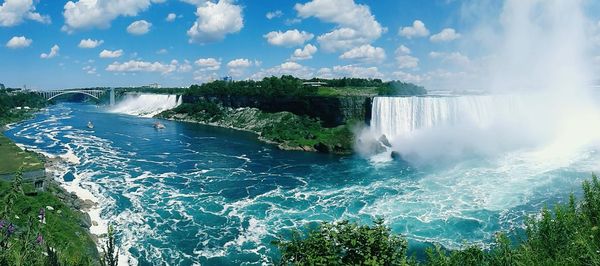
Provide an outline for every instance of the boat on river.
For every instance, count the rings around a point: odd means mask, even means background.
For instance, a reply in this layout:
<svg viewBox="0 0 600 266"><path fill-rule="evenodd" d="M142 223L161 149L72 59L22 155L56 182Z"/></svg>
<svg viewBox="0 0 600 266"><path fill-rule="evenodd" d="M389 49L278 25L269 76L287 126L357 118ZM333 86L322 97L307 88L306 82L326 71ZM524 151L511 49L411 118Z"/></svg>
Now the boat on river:
<svg viewBox="0 0 600 266"><path fill-rule="evenodd" d="M155 129L163 129L165 128L164 124L163 124L159 122L155 122L153 126Z"/></svg>

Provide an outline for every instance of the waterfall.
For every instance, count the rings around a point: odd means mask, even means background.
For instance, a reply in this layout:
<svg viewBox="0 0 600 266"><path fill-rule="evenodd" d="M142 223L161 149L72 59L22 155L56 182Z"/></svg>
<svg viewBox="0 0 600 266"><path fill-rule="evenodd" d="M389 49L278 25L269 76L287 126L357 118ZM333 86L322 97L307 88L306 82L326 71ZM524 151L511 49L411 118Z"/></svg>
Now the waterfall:
<svg viewBox="0 0 600 266"><path fill-rule="evenodd" d="M459 96L455 97L374 97L372 108L371 129L377 135L384 135L391 139L401 136L409 136L417 130L468 124L480 128L488 127L496 120L506 117L520 109L519 101L510 96Z"/></svg>
<svg viewBox="0 0 600 266"><path fill-rule="evenodd" d="M125 98L114 106L110 111L115 113L119 113L147 117L151 117L163 111L175 108L182 103L182 97L177 95L149 94L130 94L125 96Z"/></svg>

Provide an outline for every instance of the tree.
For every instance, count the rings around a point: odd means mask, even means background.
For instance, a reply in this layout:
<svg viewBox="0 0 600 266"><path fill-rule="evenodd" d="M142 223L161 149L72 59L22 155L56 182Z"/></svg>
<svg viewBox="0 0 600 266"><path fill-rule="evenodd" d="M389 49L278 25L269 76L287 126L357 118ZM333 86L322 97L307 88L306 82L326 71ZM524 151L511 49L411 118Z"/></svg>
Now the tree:
<svg viewBox="0 0 600 266"><path fill-rule="evenodd" d="M383 219L377 219L372 226L360 225L356 223L345 221L334 223L323 223L315 229L311 230L305 235L297 231L293 232L293 238L289 241L282 241L276 242L282 253L280 265L404 265L408 264L406 259L407 241L400 236L391 234L390 229L384 225Z"/></svg>

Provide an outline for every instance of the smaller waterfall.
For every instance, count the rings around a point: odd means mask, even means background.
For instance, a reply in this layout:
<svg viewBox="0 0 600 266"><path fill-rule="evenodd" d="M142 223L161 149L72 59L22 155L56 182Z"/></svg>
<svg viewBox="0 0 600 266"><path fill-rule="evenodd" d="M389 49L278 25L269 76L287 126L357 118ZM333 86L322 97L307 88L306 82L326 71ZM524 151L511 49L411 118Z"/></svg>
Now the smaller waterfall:
<svg viewBox="0 0 600 266"><path fill-rule="evenodd" d="M182 104L182 97L177 95L148 94L131 94L125 96L125 98L109 110L112 112L147 117L151 117L166 110L172 109Z"/></svg>

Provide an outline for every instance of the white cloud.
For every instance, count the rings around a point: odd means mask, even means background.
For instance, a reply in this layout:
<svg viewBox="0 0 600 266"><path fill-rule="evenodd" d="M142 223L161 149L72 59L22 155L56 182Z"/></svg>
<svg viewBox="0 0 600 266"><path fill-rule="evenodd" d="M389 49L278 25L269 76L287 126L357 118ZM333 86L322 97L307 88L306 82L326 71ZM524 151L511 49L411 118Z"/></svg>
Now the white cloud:
<svg viewBox="0 0 600 266"><path fill-rule="evenodd" d="M288 75L292 75L296 77L303 78L310 78L313 76L313 72L310 68L295 62L288 61L274 67L268 69L264 69L258 72L251 76L251 78L256 80L261 79L265 77L277 76Z"/></svg>
<svg viewBox="0 0 600 266"><path fill-rule="evenodd" d="M397 48L395 52L396 56L396 60L398 68L402 69L411 68L413 69L418 67L419 63L419 59L410 55L411 51L408 47L402 45Z"/></svg>
<svg viewBox="0 0 600 266"><path fill-rule="evenodd" d="M415 57L408 55L398 55L396 58L397 64L399 69L412 68L417 68L419 63L419 59Z"/></svg>
<svg viewBox="0 0 600 266"><path fill-rule="evenodd" d="M404 27L399 30L399 35L400 35L409 39L419 37L425 37L429 35L430 33L423 22L419 20L415 20L412 26Z"/></svg>
<svg viewBox="0 0 600 266"><path fill-rule="evenodd" d="M246 72L246 69L253 65L251 61L247 59L240 58L231 61L227 63L227 67L229 68L229 74L234 77L239 77L243 76Z"/></svg>
<svg viewBox="0 0 600 266"><path fill-rule="evenodd" d="M299 49L296 49L291 57L291 60L303 60L312 59L313 55L318 51L317 47L311 44L307 44L303 49L297 48Z"/></svg>
<svg viewBox="0 0 600 266"><path fill-rule="evenodd" d="M24 48L30 46L32 42L32 40L27 38L23 36L14 36L6 43L6 47L13 49L22 48Z"/></svg>
<svg viewBox="0 0 600 266"><path fill-rule="evenodd" d="M55 44L55 45L51 47L50 52L48 54L44 53L43 52L40 56L40 58L44 59L48 59L56 57L58 55L60 48L59 46Z"/></svg>
<svg viewBox="0 0 600 266"><path fill-rule="evenodd" d="M86 71L87 74L96 74L96 68L91 66L86 66L81 69L84 71Z"/></svg>
<svg viewBox="0 0 600 266"><path fill-rule="evenodd" d="M177 70L178 61L172 60L169 64L165 64L158 62L139 61L133 60L121 63L119 62L114 62L106 67L106 71L113 72L159 72L163 74L166 74Z"/></svg>
<svg viewBox="0 0 600 266"><path fill-rule="evenodd" d="M190 62L191 61L185 60L184 59L184 63L180 65L179 66L177 71L180 72L190 72L192 69L193 68Z"/></svg>
<svg viewBox="0 0 600 266"><path fill-rule="evenodd" d="M416 74L407 73L402 71L397 71L392 73L392 76L396 79L404 82L408 82L416 84L421 84L424 80L425 79L423 76Z"/></svg>
<svg viewBox="0 0 600 266"><path fill-rule="evenodd" d="M397 55L402 54L411 54L411 50L407 47L403 45L400 45L396 50L395 52Z"/></svg>
<svg viewBox="0 0 600 266"><path fill-rule="evenodd" d="M317 73L317 77L324 78L340 78L344 77L367 78L383 78L384 76L378 69L377 67L362 67L353 65L349 65L341 66L339 65L332 68L321 68Z"/></svg>
<svg viewBox="0 0 600 266"><path fill-rule="evenodd" d="M343 66L333 66L333 73L338 77L346 77L367 78L383 78L384 76L378 69L377 67L363 67L352 65L347 65Z"/></svg>
<svg viewBox="0 0 600 266"><path fill-rule="evenodd" d="M267 19L272 20L270 19L277 18L283 16L283 12L281 10L277 10L275 11L269 12L265 15Z"/></svg>
<svg viewBox="0 0 600 266"><path fill-rule="evenodd" d="M463 66L467 66L470 64L471 60L466 56L458 52L447 53L443 52L431 52L430 51L429 56L434 59L439 59L444 63L451 63L457 65Z"/></svg>
<svg viewBox="0 0 600 266"><path fill-rule="evenodd" d="M352 0L313 0L305 4L296 4L295 8L301 18L315 17L323 21L337 24L336 28L330 32L322 35L317 38L318 42L325 51L336 51L348 49L365 44L369 44L380 37L386 30L378 23L367 5L357 4Z"/></svg>
<svg viewBox="0 0 600 266"><path fill-rule="evenodd" d="M431 36L430 39L433 42L446 42L455 40L461 37L461 35L451 28L445 28L439 33Z"/></svg>
<svg viewBox="0 0 600 266"><path fill-rule="evenodd" d="M368 44L367 44L352 49L340 55L339 59L346 59L359 61L367 63L374 63L383 61L386 57L385 49L378 47L374 47Z"/></svg>
<svg viewBox="0 0 600 266"><path fill-rule="evenodd" d="M200 71L196 71L192 74L194 74L194 80L195 80L202 83L211 82L218 79L220 77L217 75L218 74L213 72L209 73Z"/></svg>
<svg viewBox="0 0 600 266"><path fill-rule="evenodd" d="M306 42L312 39L314 36L313 34L303 31L301 32L296 29L292 30L289 30L285 32L277 31L273 31L268 33L263 36L271 45L288 47L299 46L303 45Z"/></svg>
<svg viewBox="0 0 600 266"><path fill-rule="evenodd" d="M231 61L227 63L227 67L232 68L246 68L252 66L252 62L250 60L241 58L240 59L236 59Z"/></svg>
<svg viewBox="0 0 600 266"><path fill-rule="evenodd" d="M174 13L169 13L165 19L167 22L171 22L174 21L177 17L178 16Z"/></svg>
<svg viewBox="0 0 600 266"><path fill-rule="evenodd" d="M128 26L127 28L127 32L134 35L143 35L149 32L150 28L153 25L145 20L137 20L139 21L135 21Z"/></svg>
<svg viewBox="0 0 600 266"><path fill-rule="evenodd" d="M35 6L33 0L5 0L3 4L0 7L0 26L6 27L15 26L21 23L26 19L32 20L43 23L50 23L50 17L42 15L36 12L35 11Z"/></svg>
<svg viewBox="0 0 600 266"><path fill-rule="evenodd" d="M79 44L78 47L81 48L86 48L90 49L91 48L95 48L100 45L104 43L104 41L102 40L84 39L82 39Z"/></svg>
<svg viewBox="0 0 600 266"><path fill-rule="evenodd" d="M168 50L164 48L158 50L157 49L156 54L167 54L168 52Z"/></svg>
<svg viewBox="0 0 600 266"><path fill-rule="evenodd" d="M118 50L111 51L109 50L104 50L99 53L99 57L102 58L117 58L123 55L123 50L121 49Z"/></svg>
<svg viewBox="0 0 600 266"><path fill-rule="evenodd" d="M65 24L61 30L71 33L77 30L95 28L109 28L111 21L120 16L137 16L139 12L146 10L153 3L161 3L165 0L122 0L118 1L112 0L81 0L77 1L70 1L65 4L63 13Z"/></svg>
<svg viewBox="0 0 600 266"><path fill-rule="evenodd" d="M219 3L208 2L203 6L197 7L196 15L199 17L191 28L187 31L187 35L190 37L189 42L192 43L202 43L200 44L223 40L227 34L239 32L243 27L242 7L232 4L227 0L219 0Z"/></svg>
<svg viewBox="0 0 600 266"><path fill-rule="evenodd" d="M220 61L214 58L202 58L195 61L195 64L199 66L201 68L198 70L203 71L215 71L220 69L221 63Z"/></svg>

